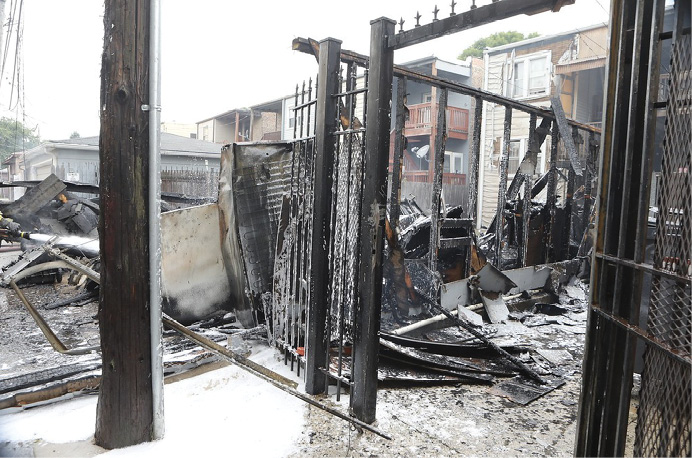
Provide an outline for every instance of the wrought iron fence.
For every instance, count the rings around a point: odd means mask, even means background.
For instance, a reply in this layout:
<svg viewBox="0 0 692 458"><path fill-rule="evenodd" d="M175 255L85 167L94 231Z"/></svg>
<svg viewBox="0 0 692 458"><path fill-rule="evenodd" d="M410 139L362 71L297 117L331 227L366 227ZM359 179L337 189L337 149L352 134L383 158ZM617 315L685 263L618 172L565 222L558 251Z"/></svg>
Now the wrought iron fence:
<svg viewBox="0 0 692 458"><path fill-rule="evenodd" d="M353 63L338 65L339 72L321 71L320 83L327 86L320 97L319 86L310 81L295 90L295 119L302 120L294 126L294 152L290 192L284 201L279 231L271 312L271 338L275 345L283 349L286 362L300 374L301 366L305 368L306 388L311 392L325 391L330 384L336 384L338 399L343 387L351 387L351 357L358 350L354 344L353 333L357 299L357 278L359 262L359 229L362 199L365 141L366 96L368 72ZM331 117L328 109L321 106L326 103L332 106Z"/></svg>

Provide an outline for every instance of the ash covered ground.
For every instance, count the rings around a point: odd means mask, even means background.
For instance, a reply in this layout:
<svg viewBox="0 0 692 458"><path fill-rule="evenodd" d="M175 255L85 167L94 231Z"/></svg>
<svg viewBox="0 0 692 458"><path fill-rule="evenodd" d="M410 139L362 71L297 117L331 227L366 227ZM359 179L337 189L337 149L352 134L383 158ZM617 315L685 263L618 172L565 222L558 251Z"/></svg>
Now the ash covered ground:
<svg viewBox="0 0 692 458"><path fill-rule="evenodd" d="M524 346L531 349L520 357L543 375L559 376L566 383L527 405L520 405L497 393L494 387L466 384L439 386L382 385L378 391L376 427L393 437L390 441L368 432L357 431L347 423L316 408L295 401L289 394L281 393L273 402L292 406L285 420L299 425L280 440L291 442L265 456L539 456L565 456L573 454L586 320L586 285L573 279L560 296L560 304L569 312L555 316L536 314L525 316L524 323L512 320L504 324L485 326L495 344ZM9 289L0 289L0 346L0 379L51 368L101 362L98 353L79 356L61 355L52 349L13 291ZM62 307L47 311L41 306L76 293L74 287L61 283L26 287L25 293L68 347L98 345L97 305L95 301L80 307ZM38 431L32 440L9 436L0 430L0 456L95 455L106 451L92 445L92 439L66 440L72 446L54 445L55 439ZM204 374L221 398L236 390L277 390L250 376L226 376L220 370ZM256 340L248 346L253 355L263 355L263 364L276 371L297 378L283 363L283 357ZM188 360L198 358L206 352L167 337L169 349L167 359ZM269 406L265 403L257 407L267 410L260 415L249 415L247 428L264 430L262 418L272 415L272 407L281 410L279 405ZM26 410L17 407L0 412L0 425L21 421ZM194 396L195 387L184 397L194 403L210 402L195 408L216 410L212 396L207 400ZM340 401L331 393L321 401L348 410L348 396L344 391ZM227 442L219 439L216 449L207 443L204 450L209 453L225 453L231 450ZM78 401L74 399L28 410L35 412ZM168 436L158 446L164 451L175 439ZM168 409L166 423L176 421L176 413ZM95 396L91 396L88 413L95 409ZM132 448L132 453L142 452L145 445ZM186 421L206 422L204 416ZM223 418L234 417L232 411ZM176 399L170 398L169 402L175 405Z"/></svg>

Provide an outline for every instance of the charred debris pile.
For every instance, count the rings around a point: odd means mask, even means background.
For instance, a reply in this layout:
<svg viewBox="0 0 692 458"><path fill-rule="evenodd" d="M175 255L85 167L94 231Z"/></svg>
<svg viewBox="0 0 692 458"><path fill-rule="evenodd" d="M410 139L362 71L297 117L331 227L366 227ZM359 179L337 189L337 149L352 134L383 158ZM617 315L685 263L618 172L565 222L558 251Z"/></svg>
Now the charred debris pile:
<svg viewBox="0 0 692 458"><path fill-rule="evenodd" d="M586 318L586 292L580 280L587 268L584 255L584 236L570 236L582 244L564 253L565 261L516 269L515 238L521 225L508 216L503 247L504 271L492 266L492 236L476 238L460 207L447 208L442 217L436 272L428 268L431 217L423 212L413 199L404 199L400 206L399 235L388 229L385 256L378 379L380 383L406 386L468 383L492 385L492 392L524 405L563 384L564 377L579 372ZM277 324L264 318L272 313L271 289L276 250L264 249L264 259L251 259L257 250L257 227L249 236L248 225L269 224L269 235L281 239L282 225L273 206L286 207L286 201L270 202L271 178L277 171L260 162L255 164L267 179L234 181L234 188L225 189L226 181L221 179L219 202L165 213L162 227L163 267L164 313L191 326L187 328L222 344L229 336L229 345L242 352L244 339L267 339L276 345ZM0 275L1 285L12 286L57 353L85 355L99 346L66 348L37 310L22 294L18 284L61 282L63 273L70 272L69 282L81 289L69 298L42 304L44 310L96 301L98 296L98 199L87 199L68 192L66 184L53 175L30 189L21 199L2 207L5 239L22 238L25 252ZM238 232L236 251L222 235L225 198L245 206L253 218L243 221L225 221ZM348 338L338 351L330 352L330 367L324 369L344 379L348 387L350 358ZM532 211L530 244L540 246L542 205L535 204ZM195 343L167 339L167 354L191 350ZM293 350L299 369L304 362L304 337L298 337ZM200 282L182 291L174 288L181 276ZM181 362L168 358L167 367L187 368L191 366L186 355ZM202 251L198 240L220 239L221 251L207 243ZM201 363L216 360L207 353L190 359ZM258 280L250 283L252 275L268 277L263 292ZM306 310L302 309L293 326L303 326ZM259 153L275 160L286 152L279 149L271 154ZM517 202L508 201L506 209L510 216ZM209 270L213 265L223 265L223 272ZM179 233L187 228L198 236ZM251 273L247 268L251 260L256 263ZM97 371L98 367L87 367L84 372ZM239 272L240 280L231 276L232 271Z"/></svg>

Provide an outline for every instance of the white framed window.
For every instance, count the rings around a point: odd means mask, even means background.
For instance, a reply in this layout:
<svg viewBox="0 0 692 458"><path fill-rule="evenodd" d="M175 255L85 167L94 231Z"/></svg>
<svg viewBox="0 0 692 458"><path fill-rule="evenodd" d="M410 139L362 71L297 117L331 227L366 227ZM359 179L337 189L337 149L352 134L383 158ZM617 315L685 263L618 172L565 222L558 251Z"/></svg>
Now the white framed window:
<svg viewBox="0 0 692 458"><path fill-rule="evenodd" d="M528 149L529 139L525 137L526 138L515 138L510 140L510 146L508 166L508 176L514 176L518 171L522 161ZM545 169L544 152L546 148L545 141L537 153L535 173L539 174L543 174Z"/></svg>
<svg viewBox="0 0 692 458"><path fill-rule="evenodd" d="M444 168L444 173L448 173L463 174L463 161L464 155L463 153L446 151L445 153Z"/></svg>
<svg viewBox="0 0 692 458"><path fill-rule="evenodd" d="M525 151L525 139L511 139L510 142L508 169L507 168L508 175L514 175L518 170L520 162L524 155Z"/></svg>
<svg viewBox="0 0 692 458"><path fill-rule="evenodd" d="M547 51L520 57L514 59L508 83L508 95L516 99L542 97L550 94L551 68L551 55L550 51Z"/></svg>

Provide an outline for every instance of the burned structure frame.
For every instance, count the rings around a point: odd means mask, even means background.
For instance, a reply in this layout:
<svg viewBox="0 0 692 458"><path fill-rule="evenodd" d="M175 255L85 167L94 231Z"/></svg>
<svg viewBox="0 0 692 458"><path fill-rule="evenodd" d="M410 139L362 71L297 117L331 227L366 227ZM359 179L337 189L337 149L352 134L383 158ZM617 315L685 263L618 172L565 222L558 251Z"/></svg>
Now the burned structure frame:
<svg viewBox="0 0 692 458"><path fill-rule="evenodd" d="M441 108L437 111L441 126L445 121L445 97L449 90L471 96L476 101L475 124L471 149L472 167L469 203L471 219L447 220L440 217L445 130L440 128L436 142L432 226L427 263L435 267L439 248L470 245L476 210L483 102L503 105L507 114L506 131L510 130L512 109L530 114L530 155L535 155L546 137L551 135L551 170L533 184L533 170L516 174L509 188L501 185L496 220L492 230L497 241L504 239L506 217L505 202L516 198L523 184L525 190L519 212L530 211L532 197L547 187L548 205L554 217L559 176L565 177L567 232L560 247L553 243L553 220L542 235L550 248L539 262L549 262L569 257L570 223L577 218L570 205L577 177L582 176L584 189L590 190L594 157L598 146L599 130L561 118L550 111L434 76L422 74L393 64L393 50L506 17L559 9L564 2L504 0L435 21L430 25L396 33L394 20L383 18L372 21L370 57L341 49L341 42L332 38L321 41L295 39L294 48L316 56L320 68L313 97L313 82L297 87L294 111L294 153L290 195L283 204L271 307L267 307L271 338L298 370L304 365L307 391L313 394L326 392L331 378L340 392L342 385L349 386L352 415L368 423L375 421L380 318L382 310L383 253L386 230L398 230L401 155L404 147L403 132L406 81L418 81L439 88ZM398 88L394 164L390 200L387 192L392 90L395 76ZM582 160L558 162L559 129L567 130L580 146ZM440 238L441 228L451 225L468 227L470 236L451 239ZM519 264L530 265L527 255L529 218L523 218ZM584 192L582 222L587 223L591 207L590 192ZM494 261L499 267L503 263L502 243L496 243ZM508 144L504 143L502 176L507 179ZM357 77L358 68L363 69L362 77ZM469 272L470 256L465 263Z"/></svg>

